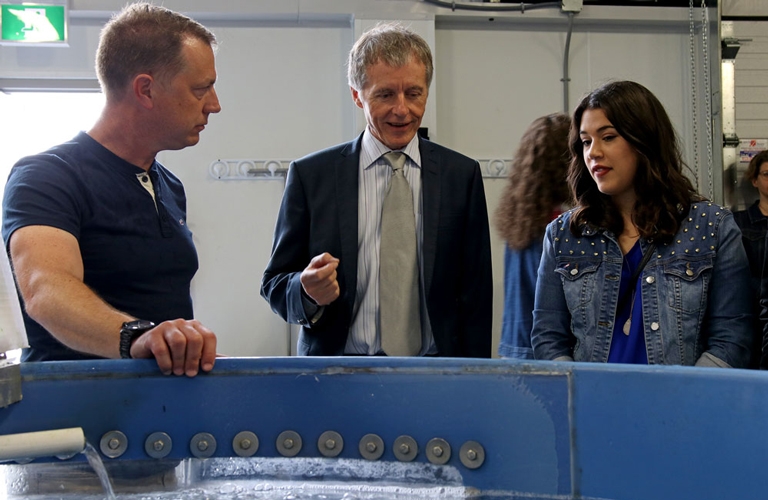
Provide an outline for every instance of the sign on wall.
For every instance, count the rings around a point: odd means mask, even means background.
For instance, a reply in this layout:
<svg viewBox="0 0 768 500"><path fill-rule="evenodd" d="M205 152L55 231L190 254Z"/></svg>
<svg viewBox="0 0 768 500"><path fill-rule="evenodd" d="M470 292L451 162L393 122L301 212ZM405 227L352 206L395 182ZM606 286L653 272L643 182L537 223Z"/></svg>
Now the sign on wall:
<svg viewBox="0 0 768 500"><path fill-rule="evenodd" d="M749 163L754 156L760 152L768 149L768 139L741 139L739 146L740 163Z"/></svg>
<svg viewBox="0 0 768 500"><path fill-rule="evenodd" d="M4 45L43 45L47 46L56 45L67 46L67 11L65 2L9 3L0 1L0 43Z"/></svg>

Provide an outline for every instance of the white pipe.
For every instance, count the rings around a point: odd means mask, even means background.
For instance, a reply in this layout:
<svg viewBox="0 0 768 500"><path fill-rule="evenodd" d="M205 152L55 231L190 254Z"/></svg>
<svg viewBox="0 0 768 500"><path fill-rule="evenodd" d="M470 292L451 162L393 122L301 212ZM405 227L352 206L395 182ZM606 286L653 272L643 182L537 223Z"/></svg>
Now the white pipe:
<svg viewBox="0 0 768 500"><path fill-rule="evenodd" d="M72 428L5 435L0 435L0 461L32 459L39 457L68 457L76 455L84 450L86 442L82 428Z"/></svg>

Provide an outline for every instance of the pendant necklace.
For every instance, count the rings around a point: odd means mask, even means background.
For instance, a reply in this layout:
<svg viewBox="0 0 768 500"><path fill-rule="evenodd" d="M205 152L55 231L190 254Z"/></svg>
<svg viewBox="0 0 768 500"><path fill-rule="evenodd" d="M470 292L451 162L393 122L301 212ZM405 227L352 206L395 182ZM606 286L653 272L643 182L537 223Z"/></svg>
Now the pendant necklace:
<svg viewBox="0 0 768 500"><path fill-rule="evenodd" d="M632 292L631 301L632 299L631 306L629 316L623 326L623 333L627 336L629 336L630 332L631 322L632 317L634 308L635 294L636 290L633 290Z"/></svg>
<svg viewBox="0 0 768 500"><path fill-rule="evenodd" d="M623 326L622 330L624 334L628 336L630 333L631 321L634 309L634 304L636 296L636 292L638 287L638 280L644 268L654 253L656 249L655 243L651 243L639 264L631 276L629 285L632 289L631 300L632 300L629 317ZM627 263L625 256L625 263ZM624 307L622 302L622 308Z"/></svg>
<svg viewBox="0 0 768 500"><path fill-rule="evenodd" d="M625 322L622 329L623 333L627 336L630 334L631 322L633 314L635 298L636 288L636 283L630 283L629 286L633 286L631 297L631 302L629 316ZM631 280L634 277L634 273L632 273L633 276L630 277Z"/></svg>

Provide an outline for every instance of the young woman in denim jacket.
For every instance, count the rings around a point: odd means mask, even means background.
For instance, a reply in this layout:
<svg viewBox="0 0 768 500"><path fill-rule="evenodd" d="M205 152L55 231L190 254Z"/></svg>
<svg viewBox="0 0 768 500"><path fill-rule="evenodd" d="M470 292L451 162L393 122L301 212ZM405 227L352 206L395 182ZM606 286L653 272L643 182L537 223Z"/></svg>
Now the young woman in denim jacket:
<svg viewBox="0 0 768 500"><path fill-rule="evenodd" d="M547 224L562 212L564 203L570 198L566 179L570 155L568 149L568 137L570 126L570 116L561 113L544 116L534 120L524 133L515 154L508 179L495 214L495 222L499 233L506 242L505 252L504 299L502 330L498 353L501 358L533 359L531 336L536 277L543 247L542 240Z"/></svg>
<svg viewBox="0 0 768 500"><path fill-rule="evenodd" d="M585 96L574 112L570 136L571 160L568 179L576 207L547 225L535 296L532 342L536 359L735 367L745 367L750 357L751 325L749 269L739 230L730 211L701 198L683 173L683 163L675 131L660 101L646 88L634 82L623 81L606 84ZM642 267L633 281L633 273Z"/></svg>

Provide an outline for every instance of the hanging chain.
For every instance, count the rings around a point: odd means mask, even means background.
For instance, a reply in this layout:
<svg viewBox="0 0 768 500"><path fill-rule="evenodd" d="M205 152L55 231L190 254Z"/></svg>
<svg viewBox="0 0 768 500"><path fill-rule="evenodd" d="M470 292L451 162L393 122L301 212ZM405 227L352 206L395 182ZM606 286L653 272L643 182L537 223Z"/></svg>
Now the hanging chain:
<svg viewBox="0 0 768 500"><path fill-rule="evenodd" d="M709 37L709 14L706 4L706 0L701 0L702 20L701 18L702 69L704 84L703 92L704 110L703 125L706 130L706 161L705 165L700 165L699 152L699 112L697 70L696 29L694 15L695 8L693 0L689 0L689 42L691 73L691 93L693 149L693 166L692 170L696 185L699 185L698 171L702 166L706 169L708 190L706 194L709 199L714 199L714 181L712 103L710 72Z"/></svg>
<svg viewBox="0 0 768 500"><path fill-rule="evenodd" d="M699 179L698 174L700 166L699 161L698 130L698 112L697 91L696 44L694 14L694 0L689 0L689 45L691 85L692 130L693 161L690 170L693 174L697 190L701 189L699 185Z"/></svg>
<svg viewBox="0 0 768 500"><path fill-rule="evenodd" d="M703 68L704 72L705 109L706 119L707 141L706 145L707 151L708 195L710 200L714 200L713 175L713 140L712 121L713 117L712 112L711 98L712 96L710 84L710 60L708 46L708 33L710 28L709 19L709 12L706 4L706 0L702 0L701 4L702 14L702 46L704 62Z"/></svg>

